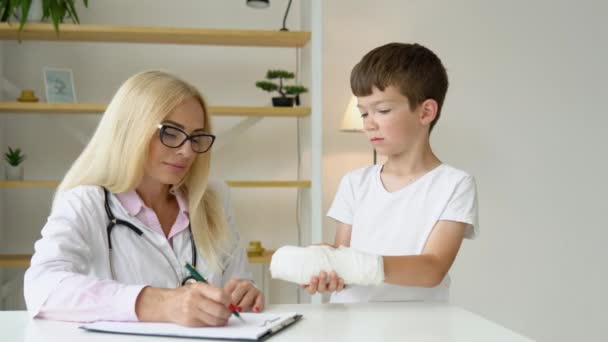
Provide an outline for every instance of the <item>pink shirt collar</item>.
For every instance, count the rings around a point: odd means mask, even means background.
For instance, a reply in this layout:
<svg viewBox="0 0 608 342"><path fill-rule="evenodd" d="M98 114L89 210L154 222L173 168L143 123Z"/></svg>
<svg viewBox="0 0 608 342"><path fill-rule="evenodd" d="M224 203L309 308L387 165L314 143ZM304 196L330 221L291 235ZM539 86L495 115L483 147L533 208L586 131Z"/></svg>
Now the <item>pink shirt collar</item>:
<svg viewBox="0 0 608 342"><path fill-rule="evenodd" d="M158 232L164 235L162 228L155 213L151 208L147 207L135 190L117 194L116 195L117 197L130 216L138 218L140 221L153 230ZM172 226L167 239L170 239L177 234L188 228L190 221L187 200L178 189L174 193L178 202L179 212L175 222Z"/></svg>

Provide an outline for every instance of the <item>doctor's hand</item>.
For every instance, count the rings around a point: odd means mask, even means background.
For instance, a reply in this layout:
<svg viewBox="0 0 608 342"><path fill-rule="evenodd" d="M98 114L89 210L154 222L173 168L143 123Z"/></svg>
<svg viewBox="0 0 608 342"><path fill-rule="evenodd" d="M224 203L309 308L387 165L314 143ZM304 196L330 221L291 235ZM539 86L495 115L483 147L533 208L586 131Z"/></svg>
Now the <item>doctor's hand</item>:
<svg viewBox="0 0 608 342"><path fill-rule="evenodd" d="M308 284L301 286L311 295L318 293L341 291L344 287L344 280L338 276L336 272L332 271L328 274L327 272L321 271L318 276L312 276Z"/></svg>
<svg viewBox="0 0 608 342"><path fill-rule="evenodd" d="M231 314L228 308L230 304L230 297L227 292L220 288L201 282L197 282L173 289L168 289L147 287L142 290L136 302L136 313L140 321L172 322L180 325L196 327L199 326L222 326L226 325Z"/></svg>
<svg viewBox="0 0 608 342"><path fill-rule="evenodd" d="M238 312L245 311L261 312L264 308L264 296L262 292L254 286L252 282L248 280L232 279L224 286L225 291L230 295L231 303L236 304Z"/></svg>

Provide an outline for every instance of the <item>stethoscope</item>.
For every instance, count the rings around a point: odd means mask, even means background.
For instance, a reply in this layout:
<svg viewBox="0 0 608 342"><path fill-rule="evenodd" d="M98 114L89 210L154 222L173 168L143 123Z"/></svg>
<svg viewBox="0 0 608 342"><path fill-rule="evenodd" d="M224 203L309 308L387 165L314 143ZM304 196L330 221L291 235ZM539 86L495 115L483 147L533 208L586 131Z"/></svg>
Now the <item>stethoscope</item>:
<svg viewBox="0 0 608 342"><path fill-rule="evenodd" d="M108 241L108 246L111 254L112 247L111 232L117 225L122 225L128 228L139 236L143 236L143 231L130 222L116 218L110 208L109 201L108 190L103 186L104 194L104 203L105 209L109 222L106 229ZM190 235L190 239L192 255L191 265L196 269L197 261L197 256L196 247L190 225L188 227ZM181 281L182 285L196 280L190 275ZM111 259L112 259L110 254L110 270L112 274L112 278L115 278ZM159 251L171 265L172 265L171 261L159 250ZM179 280L181 278L173 266L170 268L174 269L176 275Z"/></svg>

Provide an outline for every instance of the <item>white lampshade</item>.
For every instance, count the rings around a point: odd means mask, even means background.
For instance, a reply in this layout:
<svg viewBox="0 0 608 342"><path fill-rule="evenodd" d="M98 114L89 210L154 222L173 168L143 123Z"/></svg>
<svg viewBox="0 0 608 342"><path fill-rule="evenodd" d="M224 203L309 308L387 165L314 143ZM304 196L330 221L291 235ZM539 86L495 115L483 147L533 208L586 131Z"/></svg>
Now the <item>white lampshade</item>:
<svg viewBox="0 0 608 342"><path fill-rule="evenodd" d="M363 120L360 112L357 107L357 100L355 96L352 96L347 107L345 112L340 130L347 132L363 132Z"/></svg>

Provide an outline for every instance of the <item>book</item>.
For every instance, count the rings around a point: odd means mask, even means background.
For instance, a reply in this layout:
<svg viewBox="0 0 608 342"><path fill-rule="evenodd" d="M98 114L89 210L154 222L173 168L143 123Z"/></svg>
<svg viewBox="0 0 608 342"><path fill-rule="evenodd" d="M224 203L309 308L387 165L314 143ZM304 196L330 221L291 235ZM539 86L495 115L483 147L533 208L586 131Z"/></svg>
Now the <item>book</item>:
<svg viewBox="0 0 608 342"><path fill-rule="evenodd" d="M207 339L242 340L251 340L255 341L264 340L268 338L276 333L298 321L303 316L293 312L286 313L240 313L245 322L241 321L235 317L231 317L226 326L218 327L186 327L171 323L137 322L121 322L101 321L83 325L80 328L93 332L95 332L156 336L177 337L183 337Z"/></svg>

